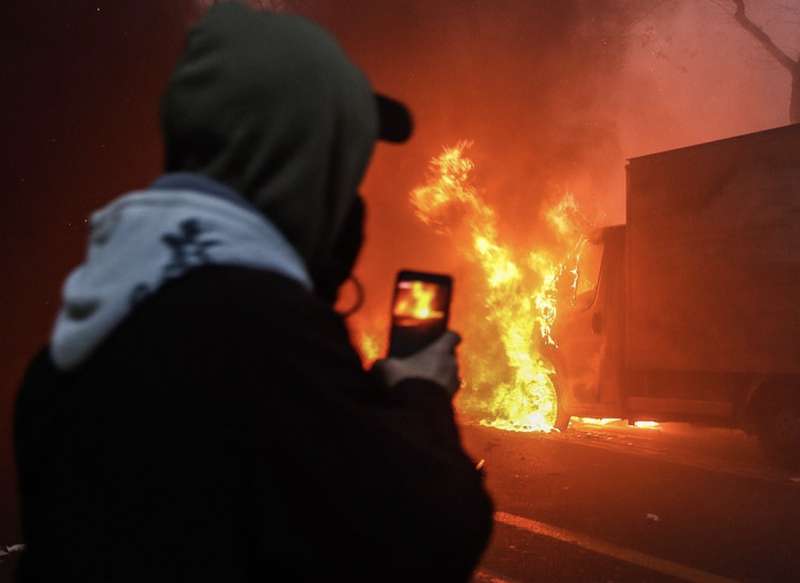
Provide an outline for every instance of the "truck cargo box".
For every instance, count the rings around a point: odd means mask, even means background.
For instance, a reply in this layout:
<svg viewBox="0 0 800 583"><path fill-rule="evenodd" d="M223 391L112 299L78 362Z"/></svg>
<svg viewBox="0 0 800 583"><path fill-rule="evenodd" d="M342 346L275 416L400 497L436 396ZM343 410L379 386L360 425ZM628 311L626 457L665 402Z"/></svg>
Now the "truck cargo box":
<svg viewBox="0 0 800 583"><path fill-rule="evenodd" d="M800 124L629 160L626 256L626 366L633 371L658 370L800 374Z"/></svg>

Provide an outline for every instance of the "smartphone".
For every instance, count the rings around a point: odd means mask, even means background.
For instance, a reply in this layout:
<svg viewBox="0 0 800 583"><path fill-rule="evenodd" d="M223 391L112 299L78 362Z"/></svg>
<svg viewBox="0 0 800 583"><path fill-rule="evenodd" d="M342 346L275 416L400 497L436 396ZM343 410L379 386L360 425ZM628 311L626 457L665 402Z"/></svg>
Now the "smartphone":
<svg viewBox="0 0 800 583"><path fill-rule="evenodd" d="M392 303L389 357L406 357L419 351L431 344L448 330L453 284L452 276L404 270L397 274Z"/></svg>

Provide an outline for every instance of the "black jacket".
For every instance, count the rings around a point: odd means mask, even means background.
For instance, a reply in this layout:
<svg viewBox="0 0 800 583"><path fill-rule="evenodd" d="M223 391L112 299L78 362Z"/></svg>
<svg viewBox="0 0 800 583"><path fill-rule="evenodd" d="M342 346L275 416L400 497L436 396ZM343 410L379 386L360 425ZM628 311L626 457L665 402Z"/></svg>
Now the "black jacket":
<svg viewBox="0 0 800 583"><path fill-rule="evenodd" d="M293 281L269 272L235 267L208 266L196 269L144 301L81 367L69 374L57 371L45 350L32 361L17 401L15 436L26 550L19 565L19 581L240 581L347 580L466 581L489 537L493 511L478 471L461 447L450 401L443 389L424 380L407 380L390 391L364 372L340 317Z"/></svg>

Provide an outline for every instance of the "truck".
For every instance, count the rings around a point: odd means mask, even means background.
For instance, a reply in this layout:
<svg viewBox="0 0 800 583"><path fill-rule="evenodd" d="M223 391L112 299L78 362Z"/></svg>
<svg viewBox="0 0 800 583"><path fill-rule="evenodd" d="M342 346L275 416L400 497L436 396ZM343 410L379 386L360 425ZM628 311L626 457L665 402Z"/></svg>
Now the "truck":
<svg viewBox="0 0 800 583"><path fill-rule="evenodd" d="M683 422L741 428L757 436L771 458L796 467L800 461L800 125L793 125L629 159L627 164L626 223L599 229L582 257L579 274L593 283L561 308L553 333L556 345L546 351L555 369L554 379L558 398L557 428L566 429L571 416Z"/></svg>

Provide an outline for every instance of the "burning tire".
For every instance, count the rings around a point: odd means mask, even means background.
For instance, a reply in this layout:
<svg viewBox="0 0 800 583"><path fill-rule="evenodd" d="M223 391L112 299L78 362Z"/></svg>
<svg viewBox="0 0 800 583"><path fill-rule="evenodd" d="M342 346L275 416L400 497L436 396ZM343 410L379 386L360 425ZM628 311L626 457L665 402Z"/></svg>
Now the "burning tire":
<svg viewBox="0 0 800 583"><path fill-rule="evenodd" d="M767 456L773 461L785 467L793 469L800 468L800 401L791 391L785 391L771 399L761 411L758 429L758 435L762 448Z"/></svg>
<svg viewBox="0 0 800 583"><path fill-rule="evenodd" d="M562 432L567 430L571 417L565 406L565 400L562 396L562 393L557 383L555 385L557 398L556 403L557 410L555 423L554 424L554 428Z"/></svg>
<svg viewBox="0 0 800 583"><path fill-rule="evenodd" d="M555 424L554 423L554 427L560 431L564 432L568 428L571 417L563 408L559 406Z"/></svg>

